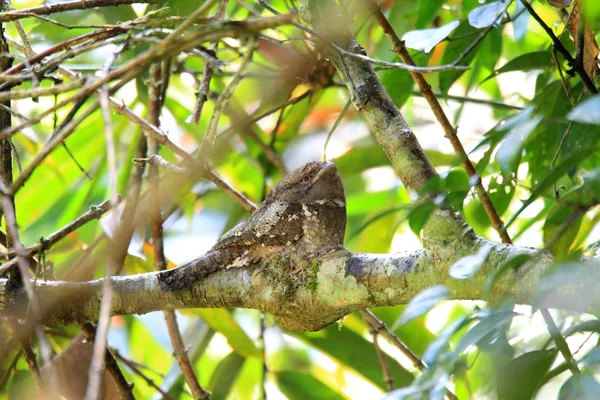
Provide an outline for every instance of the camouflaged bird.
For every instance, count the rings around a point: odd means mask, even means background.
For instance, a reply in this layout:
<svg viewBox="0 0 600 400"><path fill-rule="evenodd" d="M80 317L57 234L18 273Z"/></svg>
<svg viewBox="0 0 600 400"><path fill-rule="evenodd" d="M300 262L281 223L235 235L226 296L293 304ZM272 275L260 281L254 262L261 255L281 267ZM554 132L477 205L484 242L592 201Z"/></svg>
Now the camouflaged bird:
<svg viewBox="0 0 600 400"><path fill-rule="evenodd" d="M181 267L163 272L159 276L159 281L163 290L176 290L190 285L193 281L204 278L222 268L247 265L262 260L268 260L278 255L294 253L305 255L314 254L317 250L332 247L342 247L346 223L346 209L344 189L335 164L330 162L311 162L291 172L274 187L261 205L249 218L226 233L204 256Z"/></svg>

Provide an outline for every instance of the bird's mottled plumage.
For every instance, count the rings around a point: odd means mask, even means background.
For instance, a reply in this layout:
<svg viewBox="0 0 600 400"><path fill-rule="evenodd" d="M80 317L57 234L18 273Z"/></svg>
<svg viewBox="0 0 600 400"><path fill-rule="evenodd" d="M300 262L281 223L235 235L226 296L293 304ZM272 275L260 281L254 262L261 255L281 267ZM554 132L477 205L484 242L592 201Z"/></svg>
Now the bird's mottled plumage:
<svg viewBox="0 0 600 400"><path fill-rule="evenodd" d="M183 268L194 268L194 280L202 278L216 271L216 266L237 265L244 265L283 253L294 252L307 254L321 248L339 246L343 245L346 222L346 210L344 189L335 164L328 162L311 162L291 172L276 185L262 204L249 218L226 233L211 249L205 256L179 268L165 272L161 284L167 289L173 290L186 286L189 274L184 273Z"/></svg>

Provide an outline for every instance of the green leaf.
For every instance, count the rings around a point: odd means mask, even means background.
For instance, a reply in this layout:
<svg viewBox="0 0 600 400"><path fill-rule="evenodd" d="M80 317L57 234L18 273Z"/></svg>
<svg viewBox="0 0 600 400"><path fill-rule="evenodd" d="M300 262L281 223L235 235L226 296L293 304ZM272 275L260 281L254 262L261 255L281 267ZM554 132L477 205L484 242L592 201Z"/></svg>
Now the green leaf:
<svg viewBox="0 0 600 400"><path fill-rule="evenodd" d="M570 377L563 385L560 390L558 397L559 400L593 400L597 399L600 392L600 385L594 378L594 377L587 374L578 374Z"/></svg>
<svg viewBox="0 0 600 400"><path fill-rule="evenodd" d="M420 50L426 53L428 53L438 44L447 37L460 25L460 21L453 21L438 28L411 31L407 32L402 36L402 40L405 42L405 46L412 49Z"/></svg>
<svg viewBox="0 0 600 400"><path fill-rule="evenodd" d="M569 120L573 121L587 124L600 125L600 93L588 98L577 105L567 116Z"/></svg>
<svg viewBox="0 0 600 400"><path fill-rule="evenodd" d="M524 7L521 0L517 0L515 9L513 14L521 13L513 22L513 31L514 37L517 42L521 42L525 36L527 32L527 28L529 19L529 13L525 11L523 13Z"/></svg>
<svg viewBox="0 0 600 400"><path fill-rule="evenodd" d="M457 37L457 39L449 41L447 48L445 49L441 64L452 64L470 47L478 30L472 27L467 21L463 21L455 31L453 37ZM465 71L445 71L440 73L439 78L439 83L440 89L443 95L446 96L450 88L454 83ZM475 48L471 49L464 59L462 60L461 65L469 65L474 58L481 43L479 43Z"/></svg>
<svg viewBox="0 0 600 400"><path fill-rule="evenodd" d="M276 373L276 381L278 386L281 391L288 399L293 400L315 399L316 400L331 400L346 399L341 395L312 375L294 371L282 371Z"/></svg>
<svg viewBox="0 0 600 400"><path fill-rule="evenodd" d="M495 159L498 163L502 171L505 175L509 175L516 171L518 166L522 151L529 136L543 119L541 116L536 116L523 124L518 126L505 137L503 142L497 152Z"/></svg>
<svg viewBox="0 0 600 400"><path fill-rule="evenodd" d="M434 369L434 368L439 356L444 352L448 350L451 337L471 320L467 315L456 319L446 327L445 327L436 340L429 345L422 358L429 367L429 368Z"/></svg>
<svg viewBox="0 0 600 400"><path fill-rule="evenodd" d="M363 376L376 385L383 389L386 387L384 382L380 365L373 347L373 344L362 336L347 328L343 328L339 329L337 325L333 324L322 330L317 332L307 332L285 331L290 335L295 337L330 356L346 367L353 369L357 373ZM407 386L414 380L414 376L405 369L394 359L385 354L383 354L395 384L400 387Z"/></svg>
<svg viewBox="0 0 600 400"><path fill-rule="evenodd" d="M573 207L558 203L553 206L545 221L543 229L543 238L545 247L557 258L567 254L577 235L583 217L583 213L579 212Z"/></svg>
<svg viewBox="0 0 600 400"><path fill-rule="evenodd" d="M455 353L457 357L465 351L469 346L477 344L487 336L494 334L496 336L508 329L511 320L518 314L511 311L504 311L502 312L493 312L488 316L484 318L470 329L462 338L456 348Z"/></svg>
<svg viewBox="0 0 600 400"><path fill-rule="evenodd" d="M225 309L195 309L194 313L200 315L205 322L214 330L224 335L233 349L243 357L262 357L262 353L235 320L229 311Z"/></svg>
<svg viewBox="0 0 600 400"><path fill-rule="evenodd" d="M589 352L584 357L579 363L582 367L586 367L594 366L600 364L600 347L596 347ZM600 322L597 320L593 322Z"/></svg>
<svg viewBox="0 0 600 400"><path fill-rule="evenodd" d="M506 4L501 1L497 1L476 8L470 11L468 15L468 20L472 27L480 29L485 28L497 22L499 18L504 12L508 4L511 3Z"/></svg>
<svg viewBox="0 0 600 400"><path fill-rule="evenodd" d="M552 55L550 51L539 51L521 55L508 62L482 81L482 83L494 77L507 72L518 71L525 72L533 70L544 69L548 68L552 60Z"/></svg>
<svg viewBox="0 0 600 400"><path fill-rule="evenodd" d="M489 254L492 249L492 246L484 245L478 251L475 255L467 256L464 257L455 262L449 269L449 275L455 279L459 279L460 280L469 278L473 276L480 268L487 259Z"/></svg>
<svg viewBox="0 0 600 400"><path fill-rule="evenodd" d="M403 325L412 320L419 317L429 311L440 302L451 298L450 291L443 285L434 285L422 291L412 298L399 319L393 325L392 330L395 330L398 326Z"/></svg>
<svg viewBox="0 0 600 400"><path fill-rule="evenodd" d="M421 29L428 25L435 17L438 11L444 3L444 0L430 0L419 2L419 9L415 25L416 29Z"/></svg>
<svg viewBox="0 0 600 400"><path fill-rule="evenodd" d="M415 234L415 235L420 236L420 232L425 224L428 220L431 215L437 207L435 204L429 201L425 201L412 209L409 213L408 217L409 221L409 225L411 229Z"/></svg>
<svg viewBox="0 0 600 400"><path fill-rule="evenodd" d="M537 350L526 353L508 362L499 369L497 377L497 384L498 398L501 400L527 400L531 399L540 387L546 374L552 365L557 354L557 349L552 349L548 350Z"/></svg>
<svg viewBox="0 0 600 400"><path fill-rule="evenodd" d="M588 175L583 177L583 182L584 186L589 190L596 199L600 201L600 168L595 168L597 169L592 170Z"/></svg>
<svg viewBox="0 0 600 400"><path fill-rule="evenodd" d="M414 81L407 70L396 68L392 69L387 69L383 74L381 80L395 104L400 109L412 95L411 89L414 85ZM428 55L420 51L416 50L408 49L409 54L411 55L416 65L426 65L429 59ZM396 56L394 61L400 61L400 58ZM385 162L389 162L386 155Z"/></svg>
<svg viewBox="0 0 600 400"><path fill-rule="evenodd" d="M24 399L28 398L32 399L37 397L34 382L32 376L30 372L26 370L17 370L12 375L8 384L8 399L11 400Z"/></svg>
<svg viewBox="0 0 600 400"><path fill-rule="evenodd" d="M213 373L206 389L211 392L211 398L216 400L221 399L226 399L246 359L235 352L231 352L224 358L220 361Z"/></svg>
<svg viewBox="0 0 600 400"><path fill-rule="evenodd" d="M569 170L581 162L591 154L599 150L596 148L584 148L570 156L558 165L535 187L530 196L513 216L508 221L505 226L505 230L512 224L521 213L526 208L536 199L549 187L561 177Z"/></svg>

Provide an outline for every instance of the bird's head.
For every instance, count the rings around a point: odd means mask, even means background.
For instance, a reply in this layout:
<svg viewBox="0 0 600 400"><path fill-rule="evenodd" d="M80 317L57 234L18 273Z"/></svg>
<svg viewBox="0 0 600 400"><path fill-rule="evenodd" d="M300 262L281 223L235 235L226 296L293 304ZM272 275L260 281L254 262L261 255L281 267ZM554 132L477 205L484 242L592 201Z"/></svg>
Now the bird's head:
<svg viewBox="0 0 600 400"><path fill-rule="evenodd" d="M344 188L335 164L332 162L310 162L290 173L279 182L271 191L269 195L269 200L274 201L308 204L312 203L335 202L340 205L345 204Z"/></svg>

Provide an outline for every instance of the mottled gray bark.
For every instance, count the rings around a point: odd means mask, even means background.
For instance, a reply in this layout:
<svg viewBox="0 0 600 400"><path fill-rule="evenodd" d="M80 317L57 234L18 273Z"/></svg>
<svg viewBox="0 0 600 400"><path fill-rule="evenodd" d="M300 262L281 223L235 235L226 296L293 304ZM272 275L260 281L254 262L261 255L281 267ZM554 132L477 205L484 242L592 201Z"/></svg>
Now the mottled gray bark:
<svg viewBox="0 0 600 400"><path fill-rule="evenodd" d="M354 311L370 307L404 304L425 288L435 284L446 284L455 299L483 299L483 286L487 277L492 276L506 260L524 254L533 256L533 261L516 271L509 270L498 280L488 300L495 301L511 294L518 303L530 304L538 281L552 261L551 256L538 250L491 242L469 235L439 238L425 249L406 254L355 254L342 250L330 251L296 274L289 273L296 266L283 259L272 261L269 265L259 264L246 267L225 268L207 278L192 282L186 288L174 291L166 291L159 285L159 272L114 278L113 315L140 314L166 309L235 307L259 309L273 314L284 326L299 330L317 330ZM80 283L37 281L36 286L38 298L45 307L45 324L50 325L79 324L97 319L102 295L102 280ZM600 305L600 295L589 287L599 276L600 268L593 266L587 279L569 283L539 299L539 305L589 313ZM490 246L491 250L486 262L472 279L461 281L448 277L449 267L457 260L477 252L483 246ZM0 280L0 314L23 316L25 311L17 297L10 292L6 280Z"/></svg>

